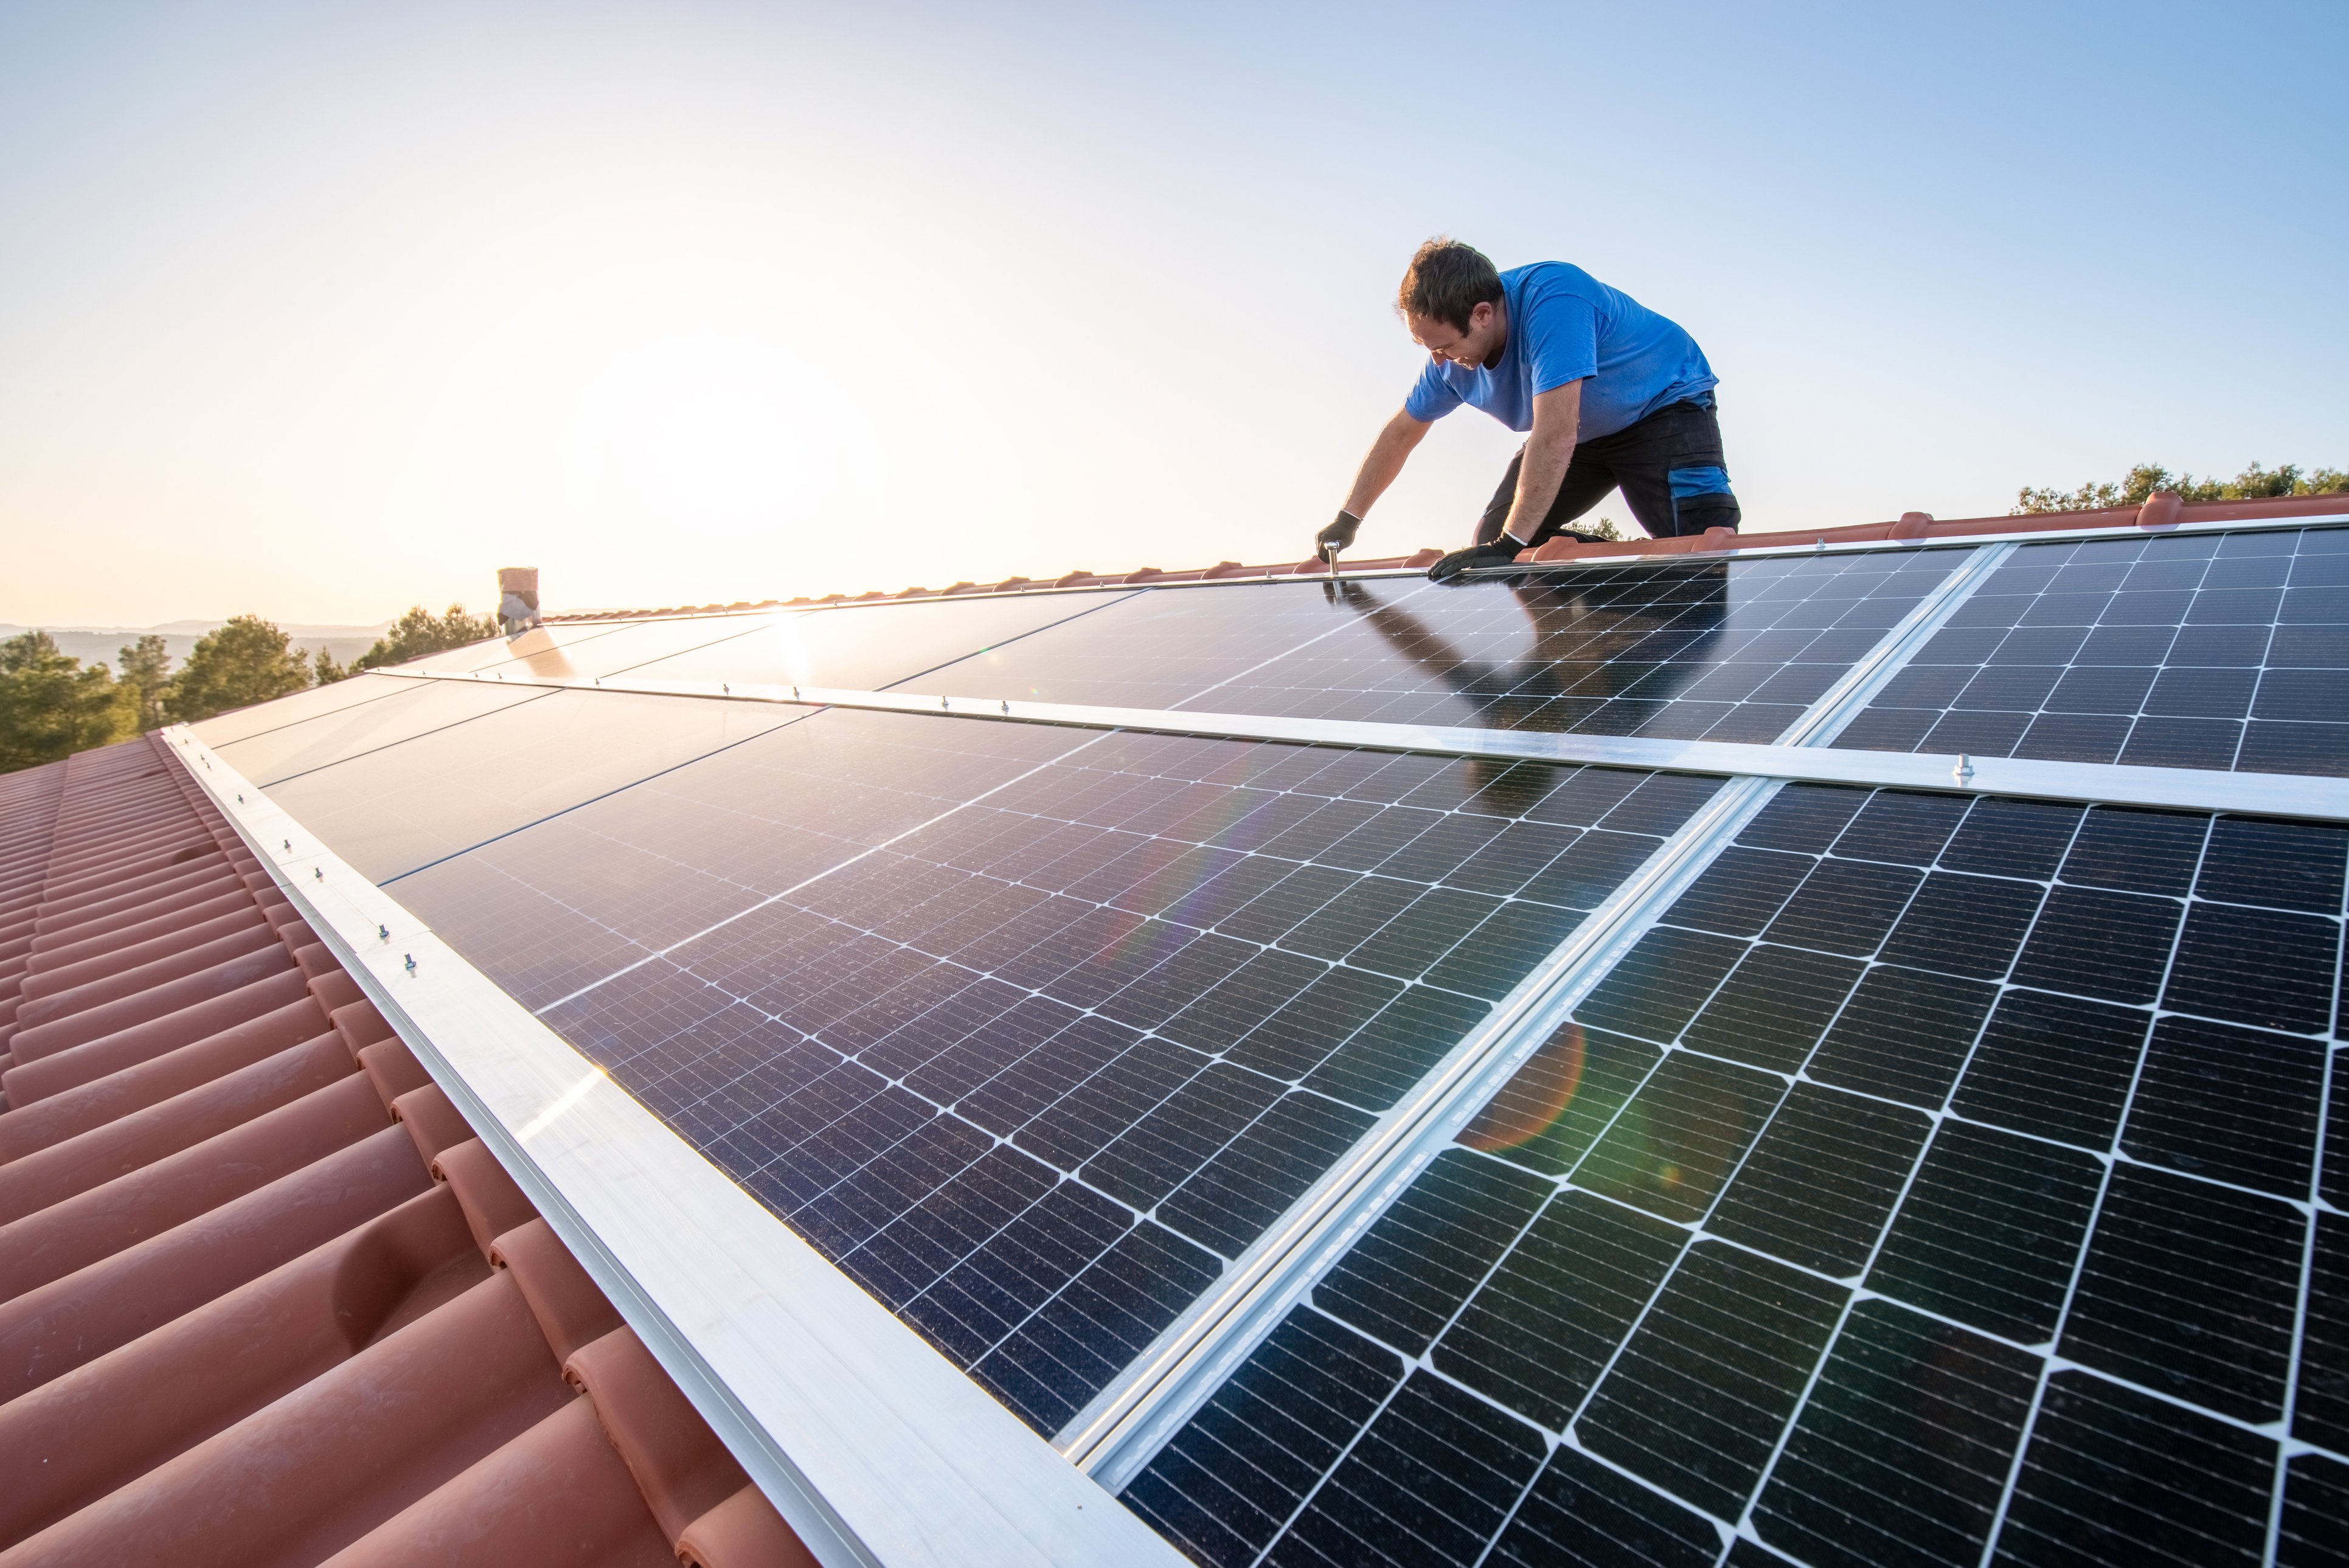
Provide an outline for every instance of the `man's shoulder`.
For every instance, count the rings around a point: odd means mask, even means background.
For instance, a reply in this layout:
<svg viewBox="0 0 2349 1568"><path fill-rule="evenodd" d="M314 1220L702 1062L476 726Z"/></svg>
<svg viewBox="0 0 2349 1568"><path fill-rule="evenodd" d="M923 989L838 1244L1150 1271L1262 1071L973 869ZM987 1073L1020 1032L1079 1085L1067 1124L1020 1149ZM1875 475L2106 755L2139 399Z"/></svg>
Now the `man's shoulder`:
<svg viewBox="0 0 2349 1568"><path fill-rule="evenodd" d="M1594 295L1607 287L1585 270L1571 263L1553 260L1532 263L1503 271L1500 274L1506 289L1514 294L1532 289L1541 293L1561 292Z"/></svg>

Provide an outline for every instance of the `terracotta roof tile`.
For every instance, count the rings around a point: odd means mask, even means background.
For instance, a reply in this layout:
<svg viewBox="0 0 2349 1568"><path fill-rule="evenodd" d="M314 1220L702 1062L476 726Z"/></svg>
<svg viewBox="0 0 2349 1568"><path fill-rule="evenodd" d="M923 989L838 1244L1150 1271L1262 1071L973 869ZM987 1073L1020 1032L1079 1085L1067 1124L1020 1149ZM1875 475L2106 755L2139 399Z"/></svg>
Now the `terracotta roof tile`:
<svg viewBox="0 0 2349 1568"><path fill-rule="evenodd" d="M1885 522L1751 534L1713 528L1702 536L1664 539L1637 538L1596 545L1557 540L1521 558L1546 564L1578 560L1837 543L1952 539L1969 536L2101 528L2169 528L2182 521L2239 521L2332 514L2349 510L2349 498L2338 495L2183 504L2165 494L2138 508L1942 520L1913 511ZM1328 567L1315 560L1251 565L1226 560L1206 567L1168 572L1150 565L1122 573L1097 573L1086 569L1040 580L1017 575L991 583L957 583L939 590L916 586L895 592L874 590L750 603L639 610L601 609L545 615L549 623L686 615L983 593L1319 574ZM1432 547L1403 556L1343 561L1345 570L1356 572L1426 568L1444 553Z"/></svg>
<svg viewBox="0 0 2349 1568"><path fill-rule="evenodd" d="M754 1568L812 1562L401 1040L160 745L142 739L0 779L0 1564L554 1563Z"/></svg>

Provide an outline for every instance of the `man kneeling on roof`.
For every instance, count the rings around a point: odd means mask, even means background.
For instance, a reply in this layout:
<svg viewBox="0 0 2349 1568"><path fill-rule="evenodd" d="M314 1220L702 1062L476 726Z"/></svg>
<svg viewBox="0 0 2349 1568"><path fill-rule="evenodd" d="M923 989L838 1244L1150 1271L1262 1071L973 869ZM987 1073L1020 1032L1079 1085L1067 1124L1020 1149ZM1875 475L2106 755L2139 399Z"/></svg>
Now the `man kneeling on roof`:
<svg viewBox="0 0 2349 1568"><path fill-rule="evenodd" d="M1522 550L1561 536L1596 541L1566 526L1619 487L1632 514L1652 537L1671 537L1738 526L1741 512L1726 475L1713 393L1718 380L1694 340L1681 326L1567 263L1543 262L1502 272L1473 247L1438 237L1419 247L1399 289L1397 306L1413 340L1429 352L1431 362L1365 458L1339 517L1317 534L1317 555L1333 563L1434 421L1464 401L1527 436L1479 521L1470 547L1445 555L1429 570L1431 579L1445 582L1474 567L1506 564Z"/></svg>

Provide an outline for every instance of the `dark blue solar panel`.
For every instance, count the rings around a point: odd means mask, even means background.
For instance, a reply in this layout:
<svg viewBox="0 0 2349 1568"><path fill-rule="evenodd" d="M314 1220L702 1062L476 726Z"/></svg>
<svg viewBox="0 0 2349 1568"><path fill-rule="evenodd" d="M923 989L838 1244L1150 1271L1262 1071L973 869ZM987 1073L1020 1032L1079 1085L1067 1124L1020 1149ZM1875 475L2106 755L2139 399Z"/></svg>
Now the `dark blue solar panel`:
<svg viewBox="0 0 2349 1568"><path fill-rule="evenodd" d="M1414 578L1333 584L1298 582L1158 591L952 666L922 684L949 695L1367 721L1754 742L1772 742L1964 558L1962 551L1563 569L1511 583L1485 581L1434 586Z"/></svg>
<svg viewBox="0 0 2349 1568"><path fill-rule="evenodd" d="M2333 1035L2349 828L2298 822L1795 785L1783 791L1591 991L1559 1033L1317 1283L1309 1298L1128 1488L1125 1500L1199 1561L1721 1562L1734 1531L1746 1560L1828 1563L2261 1561L2278 1520L2282 1559L2349 1535L2341 1480L2349 1449L2349 1228L2316 1201L2339 1177L2318 1161L2342 1056ZM1257 1480L1303 1385L1275 1364L1299 1345L1340 1346L1360 1390L1352 1406L1315 1406L1316 1448L1290 1449L1277 1492ZM2282 1431L2313 1451L2285 1466Z"/></svg>
<svg viewBox="0 0 2349 1568"><path fill-rule="evenodd" d="M388 698L254 738L247 746L284 755L315 731L324 742L285 761L305 770L268 785L267 795L361 873L386 882L644 779L798 721L806 712L785 705L740 704L589 690L536 690L469 682L418 682L414 703ZM430 721L436 726L416 733L412 725Z"/></svg>
<svg viewBox="0 0 2349 1568"><path fill-rule="evenodd" d="M965 800L1093 738L1064 730L830 709L557 813L389 884L395 894L521 1003L539 1009L958 807Z"/></svg>
<svg viewBox="0 0 2349 1568"><path fill-rule="evenodd" d="M1995 572L1833 743L1840 747L2205 769L2349 776L2349 723L2338 698L2349 660L2349 529L2026 544Z"/></svg>
<svg viewBox="0 0 2349 1568"><path fill-rule="evenodd" d="M669 774L401 882L402 895L460 950L515 995L549 998L545 1019L1033 1426L1050 1433L1108 1382L1718 788L1713 779L835 711Z"/></svg>

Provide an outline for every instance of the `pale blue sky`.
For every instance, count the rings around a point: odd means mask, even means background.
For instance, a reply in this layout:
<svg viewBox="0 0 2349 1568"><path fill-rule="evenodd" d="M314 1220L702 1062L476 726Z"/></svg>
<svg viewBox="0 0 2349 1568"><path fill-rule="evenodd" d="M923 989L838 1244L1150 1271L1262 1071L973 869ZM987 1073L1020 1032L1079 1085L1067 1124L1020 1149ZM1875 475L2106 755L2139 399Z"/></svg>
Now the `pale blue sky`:
<svg viewBox="0 0 2349 1568"><path fill-rule="evenodd" d="M995 7L307 4L0 7L0 621L135 623L255 610L285 621L376 621L414 601L487 603L497 564L540 564L551 607L698 602L1301 554L1419 364L1387 304L1413 245L1448 230L1508 264L1570 259L1691 328L1721 374L1724 438L1750 529L2003 511L2020 485L2110 478L2141 459L2230 475L2249 461L2349 464L2343 6L1353 6ZM1439 427L1363 533L1362 552L1454 543L1486 497L1516 438L1467 410Z"/></svg>

